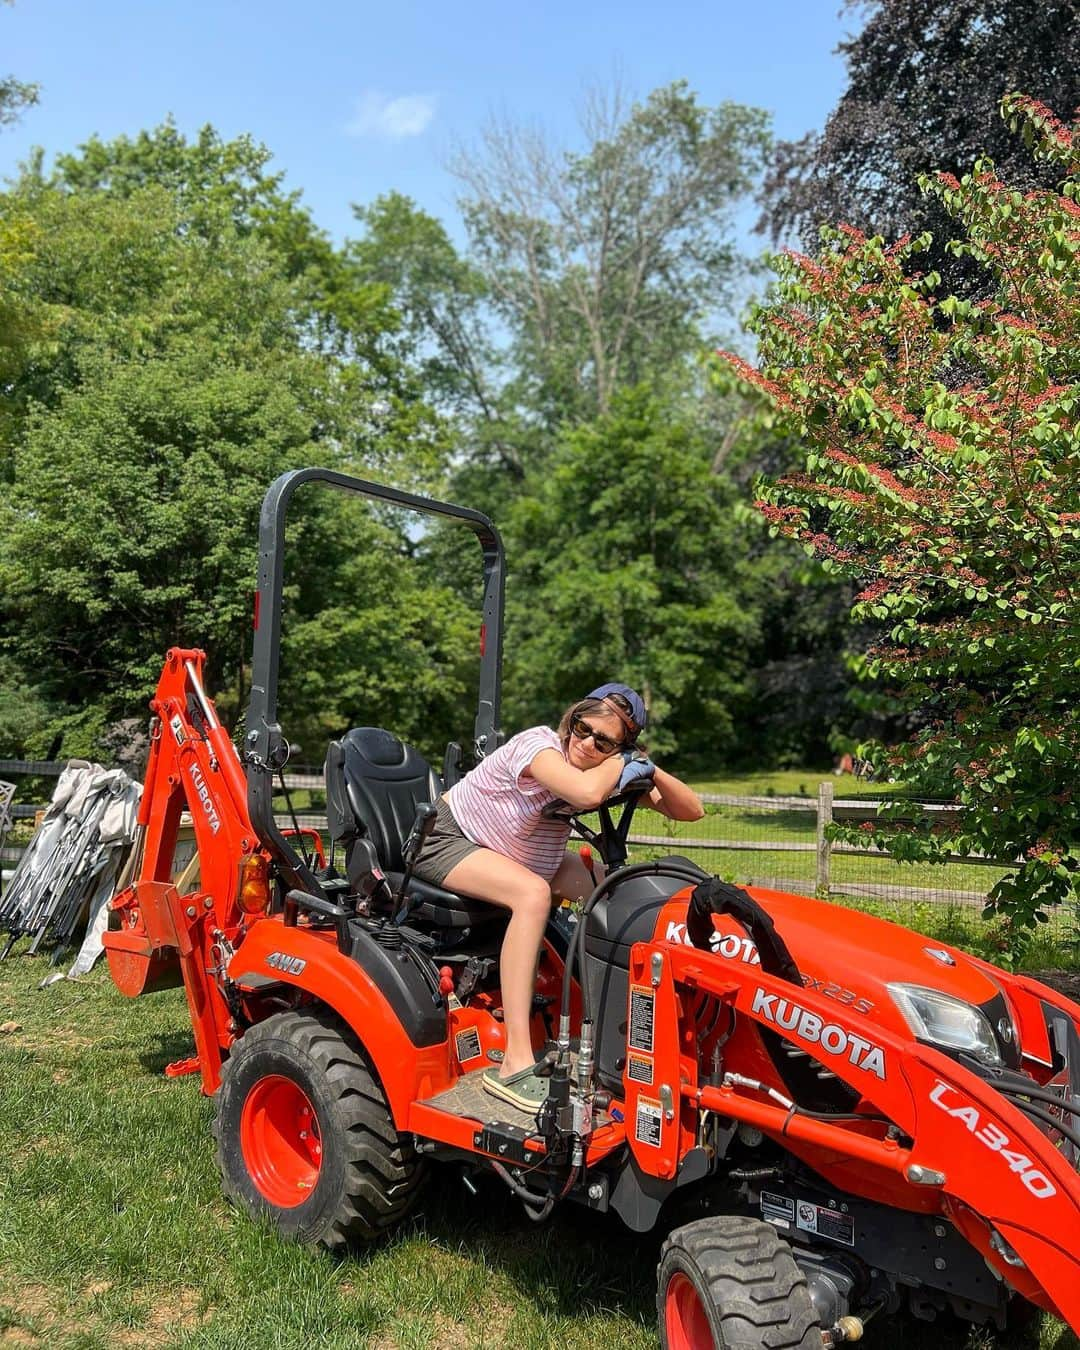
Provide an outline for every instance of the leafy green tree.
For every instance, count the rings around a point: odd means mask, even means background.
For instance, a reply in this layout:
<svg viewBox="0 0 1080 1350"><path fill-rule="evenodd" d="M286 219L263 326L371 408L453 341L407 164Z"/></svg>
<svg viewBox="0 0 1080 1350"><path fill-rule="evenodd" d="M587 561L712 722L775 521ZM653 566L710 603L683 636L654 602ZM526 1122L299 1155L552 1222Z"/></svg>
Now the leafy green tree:
<svg viewBox="0 0 1080 1350"><path fill-rule="evenodd" d="M731 211L751 189L768 144L767 118L763 112L728 103L706 109L682 81L653 91L644 102L629 104L621 92L595 93L584 108L585 151L558 153L537 134L508 124L492 123L478 152L459 154L454 167L467 193L462 203L476 263L512 336L517 403L550 428L566 419L580 421L608 411L617 390L679 369L701 349L702 321L729 301L737 266Z"/></svg>
<svg viewBox="0 0 1080 1350"><path fill-rule="evenodd" d="M600 681L619 678L643 689L655 724L647 740L658 750L713 764L736 747L748 693L746 653L756 636L754 609L745 603L749 578L741 569L739 533L732 529L732 493L726 481L711 472L711 447L691 428L673 422L668 408L644 388L617 392L609 413L566 433L542 474L538 473L511 511L506 530L511 561L508 635L507 726L545 720Z"/></svg>
<svg viewBox="0 0 1080 1350"><path fill-rule="evenodd" d="M349 282L356 294L342 302L350 267L288 201L275 215L274 186L262 185L266 207L237 206L229 167L254 153L246 141L232 148L208 132L187 149L169 133L92 149L93 172L63 159L50 182L33 169L0 201L0 223L26 224L21 244L6 257L12 300L46 317L49 341L18 341L7 350L9 412L5 433L13 480L0 505L0 642L41 719L30 738L40 748L62 729L66 754L94 749L110 725L144 707L167 646L204 646L225 714L234 717L245 701L259 501L271 479L284 469L317 462L406 484L430 482L445 454L444 433L389 344L396 321L381 289ZM407 534L347 528L335 493L299 509L291 531L298 625L315 623L333 586L325 580L343 566L362 594L361 574L389 576L410 547ZM328 684L360 656L326 644L321 659ZM372 670L392 670L395 652L383 641L365 653ZM434 604L433 633L454 620L453 597L443 592ZM219 163L183 186L186 153ZM323 727L331 712L309 708L309 725ZM119 174L137 144L138 172Z"/></svg>
<svg viewBox="0 0 1080 1350"><path fill-rule="evenodd" d="M831 249L818 260L792 256L778 260L776 297L757 314L759 370L729 358L807 446L805 468L764 489L762 509L776 531L799 541L830 567L862 584L853 613L885 628L866 656L869 671L886 677L920 718L918 730L894 748L874 751L880 766L919 792L955 796L964 809L953 826L878 827L877 838L899 858L940 859L953 850L1018 861L1015 870L992 890L987 910L1008 917L1014 954L1046 906L1080 894L1080 819L1074 781L1079 739L1080 488L1076 410L1080 380L1080 127L1069 130L1035 102L1011 95L1003 106L1009 122L1064 181L1062 191L1011 189L985 160L961 179L945 173L922 183L966 234L954 248L995 277L994 297L980 302L937 294L940 278L911 272L923 239L887 246L848 227L831 235Z"/></svg>
<svg viewBox="0 0 1080 1350"><path fill-rule="evenodd" d="M845 0L845 9L865 14L865 27L838 47L848 67L848 86L822 132L778 144L763 188L764 219L774 239L796 237L806 248L815 248L820 226L841 221L888 238L931 231L933 242L921 265L939 272L952 290L982 286L985 274L945 248L953 229L948 213L936 197L919 192L918 175L936 170L962 174L979 156L990 155L1005 180L1018 189L1053 186L1055 166L1033 161L1003 127L997 111L1004 93L1021 87L1050 107L1071 110L1080 105L1080 13L1075 4L1046 3L1042 0L869 0Z"/></svg>

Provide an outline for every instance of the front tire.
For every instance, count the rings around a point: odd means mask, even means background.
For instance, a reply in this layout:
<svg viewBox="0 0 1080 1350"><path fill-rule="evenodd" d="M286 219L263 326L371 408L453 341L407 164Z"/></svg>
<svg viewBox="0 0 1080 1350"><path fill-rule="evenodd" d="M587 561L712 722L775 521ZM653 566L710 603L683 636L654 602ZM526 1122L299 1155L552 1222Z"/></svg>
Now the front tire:
<svg viewBox="0 0 1080 1350"><path fill-rule="evenodd" d="M672 1232L661 1248L657 1298L660 1338L663 1350L822 1350L822 1334L804 1278L787 1246L768 1223L741 1216L720 1216L696 1221Z"/></svg>
<svg viewBox="0 0 1080 1350"><path fill-rule="evenodd" d="M322 1010L279 1013L250 1028L235 1044L223 1068L213 1128L225 1196L255 1216L268 1216L284 1238L336 1248L350 1241L372 1241L404 1218L417 1197L423 1174L409 1138L396 1130L382 1089L350 1031L332 1014Z"/></svg>

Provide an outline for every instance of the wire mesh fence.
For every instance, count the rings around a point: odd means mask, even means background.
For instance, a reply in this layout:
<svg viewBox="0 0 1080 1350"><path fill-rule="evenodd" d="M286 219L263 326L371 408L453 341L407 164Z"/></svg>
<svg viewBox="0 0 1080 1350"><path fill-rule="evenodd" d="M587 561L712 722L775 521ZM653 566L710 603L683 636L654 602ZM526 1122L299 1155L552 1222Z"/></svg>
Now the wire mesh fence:
<svg viewBox="0 0 1080 1350"><path fill-rule="evenodd" d="M995 883L1009 870L1009 863L976 856L955 857L945 864L914 864L897 861L880 851L868 836L865 847L831 840L829 827L835 821L873 822L881 802L872 798L835 798L832 782L821 782L816 796L749 796L703 793L706 815L692 824L672 822L650 810L639 810L630 839L636 846L634 857L653 857L676 849L703 867L735 883L839 900L877 900L902 913L921 905L962 905L978 913ZM938 803L906 802L910 811L939 813L951 809Z"/></svg>
<svg viewBox="0 0 1080 1350"><path fill-rule="evenodd" d="M829 826L835 821L874 821L879 805L879 798L836 796L834 782L825 779L808 795L743 795L703 792L706 813L699 822L674 822L649 809L639 809L629 839L633 861L675 853L689 857L705 869L732 882L861 904L879 902L902 920L913 923L921 906L960 907L977 915L993 885L1009 870L1009 862L979 857L957 857L944 864L915 864L898 862L876 848L868 835L866 847L831 840ZM324 783L320 769L313 768L288 773L276 799L278 823L285 828L293 824L326 832ZM0 771L41 775L57 771L50 764L0 761ZM946 804L906 802L911 811L944 812L955 810ZM3 863L10 869L21 851L8 841ZM33 814L33 807L22 805L11 809L16 819ZM193 838L183 846L194 849Z"/></svg>

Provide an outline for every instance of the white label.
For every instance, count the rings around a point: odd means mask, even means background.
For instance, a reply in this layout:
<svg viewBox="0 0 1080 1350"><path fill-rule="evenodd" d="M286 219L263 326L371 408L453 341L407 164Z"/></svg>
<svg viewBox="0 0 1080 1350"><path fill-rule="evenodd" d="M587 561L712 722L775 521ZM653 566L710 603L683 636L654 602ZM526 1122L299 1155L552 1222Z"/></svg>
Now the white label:
<svg viewBox="0 0 1080 1350"><path fill-rule="evenodd" d="M661 1143L663 1122L663 1113L659 1102L639 1098L636 1109L635 1128L635 1141L654 1147L659 1147Z"/></svg>

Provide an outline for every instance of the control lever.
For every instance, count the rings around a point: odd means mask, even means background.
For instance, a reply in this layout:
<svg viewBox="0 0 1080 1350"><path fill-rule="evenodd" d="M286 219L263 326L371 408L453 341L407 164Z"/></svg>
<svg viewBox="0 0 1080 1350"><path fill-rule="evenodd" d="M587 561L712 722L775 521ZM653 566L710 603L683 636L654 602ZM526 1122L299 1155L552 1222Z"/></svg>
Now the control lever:
<svg viewBox="0 0 1080 1350"><path fill-rule="evenodd" d="M374 843L368 837L356 837L351 842L348 854L347 868L349 885L352 890L366 898L370 902L381 904L392 903L394 897L387 880L381 869Z"/></svg>
<svg viewBox="0 0 1080 1350"><path fill-rule="evenodd" d="M395 894L391 918L392 923L403 923L407 910L407 893L417 859L423 844L430 835L434 827L437 815L436 806L422 802L418 807L412 828L402 848L402 856L404 870L399 888Z"/></svg>

